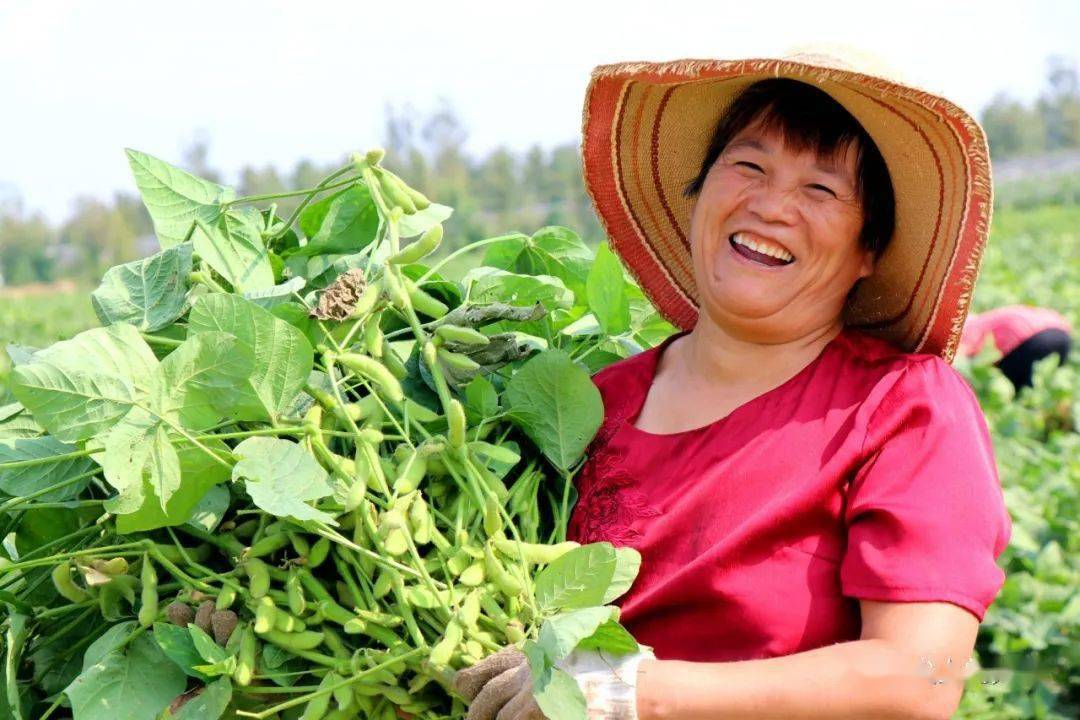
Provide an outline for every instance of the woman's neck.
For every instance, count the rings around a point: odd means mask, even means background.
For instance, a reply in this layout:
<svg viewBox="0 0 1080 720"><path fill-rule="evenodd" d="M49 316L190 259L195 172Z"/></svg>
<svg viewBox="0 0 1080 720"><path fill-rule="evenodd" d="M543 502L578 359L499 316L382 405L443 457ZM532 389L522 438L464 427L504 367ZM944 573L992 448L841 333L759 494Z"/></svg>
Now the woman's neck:
<svg viewBox="0 0 1080 720"><path fill-rule="evenodd" d="M706 318L701 318L688 335L679 342L683 346L676 351L677 357L667 359L680 369L675 370L694 385L734 388L770 388L780 384L796 374L818 356L829 342L841 332L843 327L839 320L807 332L796 338L781 343L765 344L738 338Z"/></svg>

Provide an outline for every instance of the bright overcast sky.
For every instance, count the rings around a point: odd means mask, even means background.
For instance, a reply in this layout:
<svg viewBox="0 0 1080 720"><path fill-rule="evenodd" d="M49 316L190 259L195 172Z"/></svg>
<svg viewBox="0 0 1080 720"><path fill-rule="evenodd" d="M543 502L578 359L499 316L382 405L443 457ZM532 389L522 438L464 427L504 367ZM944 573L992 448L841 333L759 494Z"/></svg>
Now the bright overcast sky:
<svg viewBox="0 0 1080 720"><path fill-rule="evenodd" d="M441 96L449 100L469 129L469 150L482 153L502 143L517 150L538 142L545 146L578 139L581 101L590 69L597 64L630 60L747 57L781 53L796 44L829 42L853 44L874 52L915 82L977 113L999 89L1030 100L1042 89L1049 54L1080 59L1080 2L907 0L903 2L667 0L428 1L215 0L155 1L0 0L0 199L21 196L26 207L60 221L80 193L106 198L116 189L133 189L122 150L128 145L175 162L198 130L210 136L210 164L222 169L230 182L242 165L272 163L286 169L303 156L326 162L381 142L386 102L431 111Z"/></svg>

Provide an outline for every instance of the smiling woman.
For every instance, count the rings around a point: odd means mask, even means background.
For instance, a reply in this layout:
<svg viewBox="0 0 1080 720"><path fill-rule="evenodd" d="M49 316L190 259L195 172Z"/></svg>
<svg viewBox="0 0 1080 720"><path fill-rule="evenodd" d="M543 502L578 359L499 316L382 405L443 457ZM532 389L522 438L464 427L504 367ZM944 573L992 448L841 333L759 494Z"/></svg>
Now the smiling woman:
<svg viewBox="0 0 1080 720"><path fill-rule="evenodd" d="M997 562L1011 531L983 415L970 389L950 365L986 233L989 193L985 142L974 120L945 100L848 67L834 57L770 60L631 63L597 68L586 100L584 154L585 180L614 248L660 310L683 329L658 346L606 368L592 378L603 396L605 419L576 482L579 495L567 536L581 542L607 541L639 550L643 562L636 583L620 601L622 622L650 651L614 658L579 648L562 665L581 685L591 717L608 720L814 718L947 718L959 701L979 623L1004 582ZM469 673L490 680L477 695L470 720L539 718L519 656L507 651Z"/></svg>
<svg viewBox="0 0 1080 720"><path fill-rule="evenodd" d="M874 262L885 250L894 231L894 196L888 172L877 146L858 122L828 94L808 84L789 79L770 79L755 83L742 92L719 121L698 175L687 185L686 196L698 198L691 220L690 237L701 309L712 315L723 314L727 325L737 324L736 314L747 319L743 332L772 341L804 335L808 328L836 324L857 281L872 274Z"/></svg>

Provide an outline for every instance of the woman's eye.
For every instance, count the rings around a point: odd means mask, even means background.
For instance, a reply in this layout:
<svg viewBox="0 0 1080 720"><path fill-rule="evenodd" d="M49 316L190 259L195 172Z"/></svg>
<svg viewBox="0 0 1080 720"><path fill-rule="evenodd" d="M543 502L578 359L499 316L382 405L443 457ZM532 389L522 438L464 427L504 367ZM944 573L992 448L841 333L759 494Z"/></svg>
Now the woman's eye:
<svg viewBox="0 0 1080 720"><path fill-rule="evenodd" d="M738 161L734 164L737 166L744 166L748 168L758 172L762 172L761 167L753 163L746 161Z"/></svg>
<svg viewBox="0 0 1080 720"><path fill-rule="evenodd" d="M823 185L819 184L810 184L807 186L811 189L824 192L833 197L837 197L836 193L829 188Z"/></svg>

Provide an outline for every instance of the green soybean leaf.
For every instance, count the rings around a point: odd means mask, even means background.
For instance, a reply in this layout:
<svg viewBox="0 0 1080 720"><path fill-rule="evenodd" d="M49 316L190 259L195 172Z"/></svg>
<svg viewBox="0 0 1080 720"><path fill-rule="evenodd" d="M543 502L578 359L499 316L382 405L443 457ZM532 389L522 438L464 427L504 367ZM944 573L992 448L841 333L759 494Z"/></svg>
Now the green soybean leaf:
<svg viewBox="0 0 1080 720"><path fill-rule="evenodd" d="M629 590L640 569L641 557L638 551L630 547L620 547L615 549L616 563L610 584L604 594L602 602L608 604Z"/></svg>
<svg viewBox="0 0 1080 720"><path fill-rule="evenodd" d="M196 303L189 316L189 332L196 333L218 331L229 333L251 349L253 360L252 372L244 385L237 390L237 397L231 399L236 419L253 420L277 420L290 406L300 391L313 366L313 349L301 331L250 301L232 295L214 294L203 297Z"/></svg>
<svg viewBox="0 0 1080 720"><path fill-rule="evenodd" d="M530 237L519 234L509 236L505 240L492 244L485 253L483 264L527 275L546 275L558 277L573 294L577 304L585 303L586 281L594 255L575 232L561 226L548 226L539 230Z"/></svg>
<svg viewBox="0 0 1080 720"><path fill-rule="evenodd" d="M24 555L50 542L68 535L78 529L83 522L78 513L68 508L39 508L24 514L15 531L15 545L19 553Z"/></svg>
<svg viewBox="0 0 1080 720"><path fill-rule="evenodd" d="M191 520L199 504L214 486L229 480L230 468L216 461L203 450L186 440L174 439L173 443L179 457L181 480L180 487L167 499L164 510L149 479L145 477L141 485L126 488L121 495L107 502L104 509L116 515L116 526L118 531L125 534L182 524ZM201 442L203 446L224 458L229 448L219 440Z"/></svg>
<svg viewBox="0 0 1080 720"><path fill-rule="evenodd" d="M232 697L233 690L231 682L228 678L222 678L209 684L197 695L183 704L176 712L165 715L163 720L217 720L222 717L228 707Z"/></svg>
<svg viewBox="0 0 1080 720"><path fill-rule="evenodd" d="M12 373L12 391L16 397L50 433L62 441L73 442L87 439L110 428L130 410L136 399L135 389L123 378L112 375L70 370L45 362L37 362L16 367Z"/></svg>
<svg viewBox="0 0 1080 720"><path fill-rule="evenodd" d="M144 477L163 509L167 510L167 502L181 485L181 471L179 458L167 428L160 419L141 409L137 409L124 418L104 439L104 453L100 460L106 480L115 488L123 493L129 487L142 488Z"/></svg>
<svg viewBox="0 0 1080 720"><path fill-rule="evenodd" d="M534 681L534 697L545 717L563 720L586 720L586 702L580 688L574 678L558 668L552 667L538 684Z"/></svg>
<svg viewBox="0 0 1080 720"><path fill-rule="evenodd" d="M302 231L309 239L306 245L286 251L289 256L302 256L355 253L368 245L375 239L379 222L377 209L365 184L359 183L308 206L301 214L299 222Z"/></svg>
<svg viewBox="0 0 1080 720"><path fill-rule="evenodd" d="M81 673L64 691L71 703L74 717L78 720L116 720L121 707L125 718L156 718L186 686L184 673L168 659L150 637L144 634L136 638L125 648L108 654Z"/></svg>
<svg viewBox="0 0 1080 720"><path fill-rule="evenodd" d="M512 420L519 425L547 458L560 470L567 471L576 464L599 428L603 418L603 404L598 390L585 370L574 363L566 352L559 350L547 350L527 361L511 379L506 393Z"/></svg>
<svg viewBox="0 0 1080 720"><path fill-rule="evenodd" d="M39 425L20 402L12 402L0 408L0 439L16 439L40 436L44 433L45 429Z"/></svg>
<svg viewBox="0 0 1080 720"><path fill-rule="evenodd" d="M263 290L253 291L243 293L244 298L266 309L270 309L287 302L293 301L296 295L304 289L306 282L303 277L294 277L281 284Z"/></svg>
<svg viewBox="0 0 1080 720"><path fill-rule="evenodd" d="M276 646L267 644L263 646L260 657L261 662L260 673L280 687L289 687L294 686L307 667L302 659Z"/></svg>
<svg viewBox="0 0 1080 720"><path fill-rule="evenodd" d="M170 660L188 676L207 681L209 677L193 668L202 663L203 659L196 649L191 635L186 629L167 623L158 622L153 624L153 632L154 640L166 656Z"/></svg>
<svg viewBox="0 0 1080 720"><path fill-rule="evenodd" d="M78 653L69 653L63 643L40 644L30 653L29 658L35 669L35 677L40 678L39 683L42 691L50 696L60 693L82 672L82 659ZM96 625L95 618L88 617L77 624L72 632L81 637L91 634ZM0 699L0 717L10 717L3 714L4 703Z"/></svg>
<svg viewBox="0 0 1080 720"><path fill-rule="evenodd" d="M639 652L639 645L630 633L619 623L612 619L601 624L592 635L580 641L577 647L579 649L602 650L617 655Z"/></svg>
<svg viewBox="0 0 1080 720"><path fill-rule="evenodd" d="M602 604L616 569L617 562L615 548L609 543L603 542L581 546L562 555L538 574L535 581L537 602L544 611L585 608Z"/></svg>
<svg viewBox="0 0 1080 720"><path fill-rule="evenodd" d="M60 483L86 473L97 466L88 456L56 460L47 464L11 469L0 469L0 491L12 496L24 496L46 487ZM43 436L20 439L0 440L0 465L11 462L57 457L79 450L76 446L63 443L51 436ZM89 478L85 478L41 496L37 500L47 502L66 500L75 497L89 483Z"/></svg>
<svg viewBox="0 0 1080 720"><path fill-rule="evenodd" d="M259 213L252 208L246 208L247 212L231 209L223 213L212 223L199 223L199 230L193 236L194 247L197 254L232 285L237 293L270 289L275 284L274 275L268 252L261 237Z"/></svg>
<svg viewBox="0 0 1080 720"><path fill-rule="evenodd" d="M225 649L219 645L203 630L192 623L188 625L187 630L191 636L194 647L204 662L209 663L217 663L222 661L229 657L229 653Z"/></svg>
<svg viewBox="0 0 1080 720"><path fill-rule="evenodd" d="M617 335L627 332L630 328L630 306L626 289L627 285L622 265L606 244L599 247L587 278L586 291L589 308L606 334Z"/></svg>
<svg viewBox="0 0 1080 720"><path fill-rule="evenodd" d="M309 520L337 524L331 516L308 505L305 501L315 500L332 495L332 490L326 471L299 444L283 439L263 437L252 437L244 440L232 452L241 459L234 467L232 476L234 480L244 479L247 491L255 505L267 512L278 517L291 517L297 520Z"/></svg>
<svg viewBox="0 0 1080 720"><path fill-rule="evenodd" d="M107 325L123 322L129 323L143 331L153 331L167 326L183 315L187 308L187 277L192 269L192 245L185 243L162 251L147 258L116 266L106 272L100 285L91 295L92 306L101 322Z"/></svg>
<svg viewBox="0 0 1080 720"><path fill-rule="evenodd" d="M94 328L83 332L70 339L55 344L34 354L32 362L44 362L73 371L116 376L126 380L138 393L140 398L151 394L155 388L158 360L151 349L134 326L125 322L102 328Z"/></svg>
<svg viewBox="0 0 1080 720"><path fill-rule="evenodd" d="M187 339L161 362L159 372L161 380L158 384L160 395L159 405L165 415L189 429L200 430L213 426L228 414L228 410L237 398L242 399L245 392L238 392L237 388L250 388L248 382L254 367L254 355L250 346L241 342L231 333L208 331L195 334Z"/></svg>
<svg viewBox="0 0 1080 720"><path fill-rule="evenodd" d="M483 266L469 271L462 280L463 285L470 290L470 300L475 303L492 302L503 302L517 306L531 306L538 302L550 311L559 308L570 308L573 304L573 295L558 277L544 275L525 275Z"/></svg>
<svg viewBox="0 0 1080 720"><path fill-rule="evenodd" d="M83 656L82 670L86 670L103 659L126 643L129 636L136 626L135 621L125 621L112 626L88 646Z"/></svg>
<svg viewBox="0 0 1080 720"><path fill-rule="evenodd" d="M412 214L402 216L398 226L399 237L406 238L421 234L435 225L446 221L454 211L451 207L435 203L433 203L424 209Z"/></svg>
<svg viewBox="0 0 1080 720"><path fill-rule="evenodd" d="M614 609L610 607L587 607L581 609L560 613L548 618L542 625L538 637L538 643L551 658L556 661L563 659L573 651L581 641L592 636L601 625L613 617Z"/></svg>
<svg viewBox="0 0 1080 720"><path fill-rule="evenodd" d="M126 153L137 186L152 220L161 246L166 249L182 243L195 220L205 223L213 223L221 213L221 202L229 197L230 191L224 187L197 177L157 158L128 148Z"/></svg>
<svg viewBox="0 0 1080 720"><path fill-rule="evenodd" d="M185 523L194 527L213 532L221 522L230 505L231 496L227 488L219 485L210 487L197 503Z"/></svg>
<svg viewBox="0 0 1080 720"><path fill-rule="evenodd" d="M499 403L498 393L491 381L482 375L476 375L465 387L466 408L479 417L486 417L498 413Z"/></svg>
<svg viewBox="0 0 1080 720"><path fill-rule="evenodd" d="M12 392L42 426L62 441L71 442L87 439L110 427L128 412L135 403L153 391L158 361L137 330L130 324L123 323L103 328L94 328L33 354L30 362L17 365L12 372Z"/></svg>

